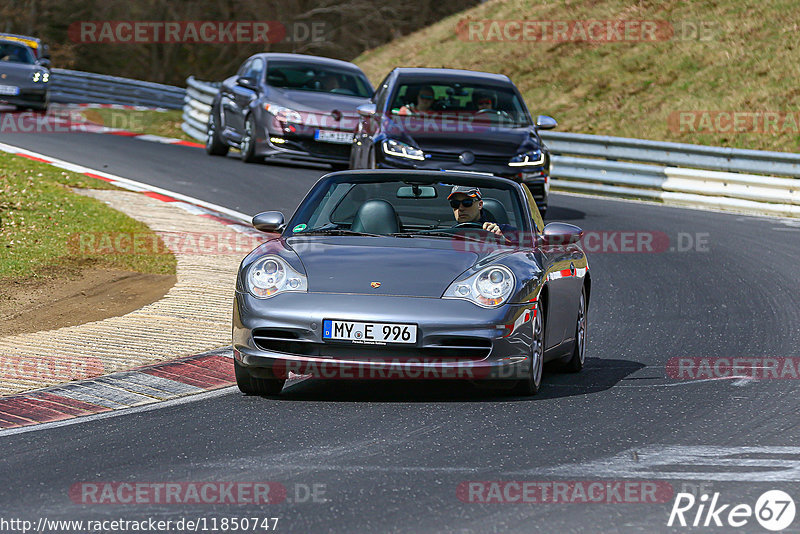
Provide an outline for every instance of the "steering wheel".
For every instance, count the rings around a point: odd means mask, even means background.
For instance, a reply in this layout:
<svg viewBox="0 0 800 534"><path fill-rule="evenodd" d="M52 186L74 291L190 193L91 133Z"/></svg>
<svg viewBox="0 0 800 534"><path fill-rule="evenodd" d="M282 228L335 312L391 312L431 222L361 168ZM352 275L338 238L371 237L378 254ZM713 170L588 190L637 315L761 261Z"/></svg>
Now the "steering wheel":
<svg viewBox="0 0 800 534"><path fill-rule="evenodd" d="M454 228L474 228L483 229L483 225L481 223L471 222L462 222L464 223L459 223L454 226Z"/></svg>

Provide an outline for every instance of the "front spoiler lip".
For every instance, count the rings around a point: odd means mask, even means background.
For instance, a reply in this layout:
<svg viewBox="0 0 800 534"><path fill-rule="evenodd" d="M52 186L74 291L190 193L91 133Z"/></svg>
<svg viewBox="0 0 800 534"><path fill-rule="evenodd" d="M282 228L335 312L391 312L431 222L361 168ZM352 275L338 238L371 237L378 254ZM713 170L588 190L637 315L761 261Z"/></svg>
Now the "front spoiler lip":
<svg viewBox="0 0 800 534"><path fill-rule="evenodd" d="M242 346L234 346L234 358L246 367L271 369L275 377L284 379L309 375L320 378L363 379L471 379L479 380L490 379L515 379L524 378L528 364L528 358L524 356L511 356L500 359L441 361L359 360L349 360L325 357L310 357L264 351Z"/></svg>

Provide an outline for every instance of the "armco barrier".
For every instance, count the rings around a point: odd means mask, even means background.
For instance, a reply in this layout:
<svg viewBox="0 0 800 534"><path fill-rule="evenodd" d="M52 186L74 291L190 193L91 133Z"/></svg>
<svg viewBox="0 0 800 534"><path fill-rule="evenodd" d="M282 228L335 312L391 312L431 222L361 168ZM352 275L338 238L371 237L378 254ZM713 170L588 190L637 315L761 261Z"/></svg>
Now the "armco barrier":
<svg viewBox="0 0 800 534"><path fill-rule="evenodd" d="M218 92L220 84L217 82L205 82L197 80L190 76L187 80L187 88L185 100L183 107L183 122L181 128L188 135L205 143L207 136L206 134L208 118L214 98Z"/></svg>
<svg viewBox="0 0 800 534"><path fill-rule="evenodd" d="M132 79L64 69L51 69L52 75L50 85L50 98L51 102L70 103L91 103L133 105L174 109L180 109L183 105L186 92L183 88Z"/></svg>
<svg viewBox="0 0 800 534"><path fill-rule="evenodd" d="M694 207L731 210L750 213L800 217L800 154L740 149L573 133L542 131L541 135L551 152L551 184L554 190L604 195L643 198ZM184 109L182 130L205 143L210 106L219 88L219 84L198 81L191 77L187 80L188 87Z"/></svg>

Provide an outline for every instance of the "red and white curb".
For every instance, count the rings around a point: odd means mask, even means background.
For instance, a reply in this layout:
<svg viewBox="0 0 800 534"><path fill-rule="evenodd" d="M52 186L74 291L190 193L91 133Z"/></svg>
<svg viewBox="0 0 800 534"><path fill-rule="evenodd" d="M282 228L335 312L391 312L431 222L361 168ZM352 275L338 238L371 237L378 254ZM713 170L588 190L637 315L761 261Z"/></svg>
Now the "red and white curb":
<svg viewBox="0 0 800 534"><path fill-rule="evenodd" d="M0 435L7 430L47 423L62 421L156 403L235 385L231 348L152 365L99 377L0 398Z"/></svg>
<svg viewBox="0 0 800 534"><path fill-rule="evenodd" d="M99 377L6 397L0 397L0 434L39 424L57 422L134 407L163 402L182 397L235 385L231 348L208 353ZM149 197L172 204L198 216L209 218L226 225L238 232L261 236L265 235L250 226L250 217L243 213L167 190L79 165L52 158L32 151L0 143L1 151L107 182L124 189L140 192Z"/></svg>

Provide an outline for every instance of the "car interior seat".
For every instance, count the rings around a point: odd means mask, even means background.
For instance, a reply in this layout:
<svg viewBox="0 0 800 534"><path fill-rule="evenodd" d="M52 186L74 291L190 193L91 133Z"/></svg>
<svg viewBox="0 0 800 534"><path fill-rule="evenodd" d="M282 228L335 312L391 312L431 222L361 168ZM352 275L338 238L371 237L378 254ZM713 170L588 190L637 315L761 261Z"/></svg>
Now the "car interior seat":
<svg viewBox="0 0 800 534"><path fill-rule="evenodd" d="M483 198L483 210L486 217L493 222L500 224L509 224L509 220L508 213L504 205L498 200L491 198Z"/></svg>
<svg viewBox="0 0 800 534"><path fill-rule="evenodd" d="M379 199L372 199L363 203L358 210L351 226L352 231L377 234L388 234L400 232L400 223L399 218L394 208L389 202Z"/></svg>

